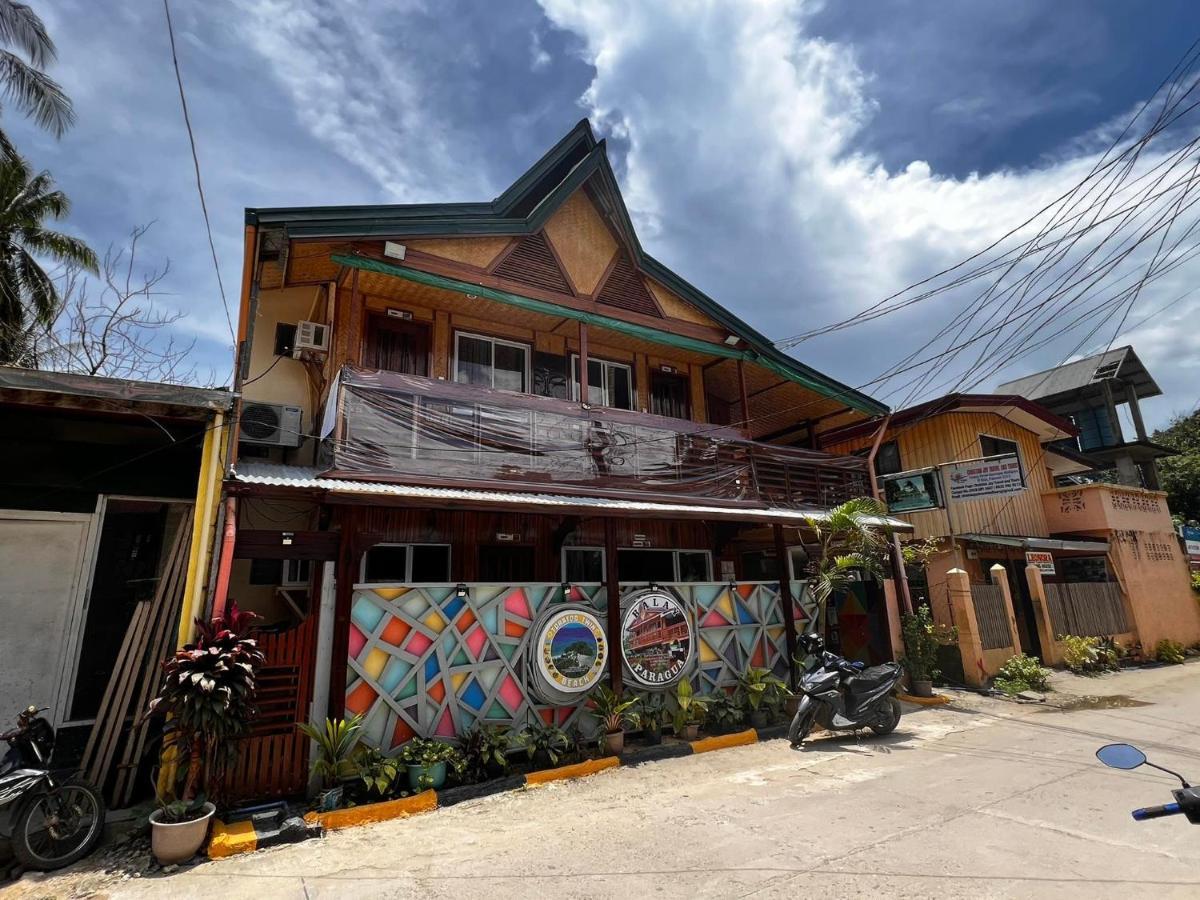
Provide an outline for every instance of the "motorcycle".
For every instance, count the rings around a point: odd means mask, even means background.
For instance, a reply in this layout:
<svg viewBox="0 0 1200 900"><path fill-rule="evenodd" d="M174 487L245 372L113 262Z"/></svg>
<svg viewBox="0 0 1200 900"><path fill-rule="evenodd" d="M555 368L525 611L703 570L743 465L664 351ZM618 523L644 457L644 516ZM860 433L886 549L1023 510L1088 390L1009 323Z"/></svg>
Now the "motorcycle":
<svg viewBox="0 0 1200 900"><path fill-rule="evenodd" d="M0 735L11 747L0 762L0 812L11 824L9 835L14 855L25 867L44 871L61 868L77 861L93 850L101 838L105 821L105 806L99 790L77 776L63 777L49 768L56 737L53 727L39 714L47 710L31 705L19 715L16 728Z"/></svg>
<svg viewBox="0 0 1200 900"><path fill-rule="evenodd" d="M893 731L900 721L902 710L893 692L901 678L902 670L898 664L892 663L866 668L825 650L824 642L818 634L808 633L798 638L800 649L809 657L799 679L798 691L802 696L796 713L789 727L788 737L793 748L797 749L816 723L829 730L854 731L870 728L876 735L883 736Z"/></svg>
<svg viewBox="0 0 1200 900"><path fill-rule="evenodd" d="M1141 750L1129 744L1108 744L1096 750L1096 757L1107 767L1124 770L1132 770L1144 765L1166 772L1180 780L1181 787L1172 791L1175 802L1156 806L1136 809L1131 812L1133 820L1139 821L1180 814L1184 814L1191 824L1200 824L1200 788L1193 787L1179 774L1149 761Z"/></svg>

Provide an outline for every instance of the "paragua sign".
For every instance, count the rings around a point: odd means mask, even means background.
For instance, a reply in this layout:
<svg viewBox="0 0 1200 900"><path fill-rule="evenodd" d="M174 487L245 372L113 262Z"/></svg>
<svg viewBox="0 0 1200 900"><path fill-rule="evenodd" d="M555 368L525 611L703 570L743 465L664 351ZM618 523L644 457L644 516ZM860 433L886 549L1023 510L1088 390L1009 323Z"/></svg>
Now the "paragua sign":
<svg viewBox="0 0 1200 900"><path fill-rule="evenodd" d="M684 606L674 594L661 588L650 588L633 593L626 600L626 609L622 622L622 643L621 650L626 670L639 685L650 688L663 688L676 682L685 672L692 656L694 645L693 625Z"/></svg>
<svg viewBox="0 0 1200 900"><path fill-rule="evenodd" d="M570 695L585 693L595 686L604 674L608 656L608 648L603 626L598 617L587 609L578 607L567 607L553 610L541 623L535 642L537 672L551 691Z"/></svg>
<svg viewBox="0 0 1200 900"><path fill-rule="evenodd" d="M1011 495L1025 490L1026 486L1023 479L1019 460L1016 454L1007 454L971 461L950 463L944 466L948 478L950 497L954 500L965 500L993 496Z"/></svg>

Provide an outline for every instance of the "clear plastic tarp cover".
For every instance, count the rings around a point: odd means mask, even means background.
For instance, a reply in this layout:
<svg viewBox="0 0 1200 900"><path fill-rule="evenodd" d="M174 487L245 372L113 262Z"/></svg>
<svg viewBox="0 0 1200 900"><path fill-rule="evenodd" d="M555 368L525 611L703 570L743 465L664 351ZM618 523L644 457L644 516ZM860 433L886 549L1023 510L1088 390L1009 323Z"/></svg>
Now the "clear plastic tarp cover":
<svg viewBox="0 0 1200 900"><path fill-rule="evenodd" d="M584 493L627 498L691 498L753 505L828 506L867 492L865 462L857 457L841 457L746 440L736 429L607 408L593 408L552 398L348 366L343 368L330 401L339 404L331 438L332 466L328 474L336 477L429 484L464 483L491 489Z"/></svg>

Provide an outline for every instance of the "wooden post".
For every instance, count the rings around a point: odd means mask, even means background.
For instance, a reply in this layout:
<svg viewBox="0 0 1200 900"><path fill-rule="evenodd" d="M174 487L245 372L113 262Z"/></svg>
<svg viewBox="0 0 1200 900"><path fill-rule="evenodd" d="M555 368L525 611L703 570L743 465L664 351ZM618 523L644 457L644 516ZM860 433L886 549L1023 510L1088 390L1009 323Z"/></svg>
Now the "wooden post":
<svg viewBox="0 0 1200 900"><path fill-rule="evenodd" d="M741 404L742 414L741 430L748 439L751 436L750 427L750 416L747 387L745 377L744 362L740 357L737 361L737 371Z"/></svg>
<svg viewBox="0 0 1200 900"><path fill-rule="evenodd" d="M621 627L620 588L618 578L616 521L612 516L604 519L605 527L605 580L607 595L607 635L609 646L610 685L614 692L621 693L623 681L621 643Z"/></svg>
<svg viewBox="0 0 1200 900"><path fill-rule="evenodd" d="M780 589L780 599L783 609L783 618L785 625L785 636L790 678L789 685L793 687L796 683L795 659L797 654L797 641L793 600L791 588L791 576L789 555L784 538L782 525L776 524L772 526L777 560Z"/></svg>
<svg viewBox="0 0 1200 900"><path fill-rule="evenodd" d="M581 323L579 327L580 350L578 364L579 402L583 404L589 404L588 355L588 327L586 323Z"/></svg>
<svg viewBox="0 0 1200 900"><path fill-rule="evenodd" d="M343 510L342 517L339 550L335 575L335 593L329 680L328 715L329 719L340 719L345 717L345 695L347 680L350 618L353 586L358 576L358 566L361 555L358 551L358 510L352 507Z"/></svg>
<svg viewBox="0 0 1200 900"><path fill-rule="evenodd" d="M1027 565L1025 575L1029 587L1035 622L1042 651L1042 661L1044 665L1051 666L1059 665L1063 660L1057 641L1049 611L1042 571L1036 565Z"/></svg>
<svg viewBox="0 0 1200 900"><path fill-rule="evenodd" d="M1127 402L1135 428L1136 436L1139 441L1146 441L1148 439L1138 400L1136 388L1132 383L1125 384Z"/></svg>
<svg viewBox="0 0 1200 900"><path fill-rule="evenodd" d="M1010 633L1011 644L1015 656L1022 653L1021 641L1014 610L1011 587L1005 567L998 563L989 568L992 583L1000 587L1004 599Z"/></svg>
<svg viewBox="0 0 1200 900"><path fill-rule="evenodd" d="M1110 380L1104 379L1101 383L1106 408L1114 438L1114 443L1118 445L1124 443L1124 439L1120 422L1116 408Z"/></svg>

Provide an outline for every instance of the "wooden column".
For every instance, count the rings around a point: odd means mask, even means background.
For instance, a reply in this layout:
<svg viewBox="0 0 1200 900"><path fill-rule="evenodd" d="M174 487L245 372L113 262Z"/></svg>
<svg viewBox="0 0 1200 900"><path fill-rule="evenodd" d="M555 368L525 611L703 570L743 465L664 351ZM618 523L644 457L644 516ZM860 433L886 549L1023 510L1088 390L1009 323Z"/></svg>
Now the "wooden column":
<svg viewBox="0 0 1200 900"><path fill-rule="evenodd" d="M616 519L610 517L604 519L605 529L605 581L607 593L607 634L609 654L610 682L612 690L620 693L623 681L621 647L621 627L620 588L618 580Z"/></svg>
<svg viewBox="0 0 1200 900"><path fill-rule="evenodd" d="M750 426L750 416L747 387L745 377L744 362L740 357L737 361L737 369L742 415L741 429L747 438L751 437Z"/></svg>
<svg viewBox="0 0 1200 900"><path fill-rule="evenodd" d="M358 534L359 528L358 510L352 507L342 510L339 551L335 572L335 592L332 637L332 649L329 660L330 668L328 705L328 718L339 719L345 717L345 694L347 683L348 653L351 605L354 584L357 579L360 557Z"/></svg>
<svg viewBox="0 0 1200 900"><path fill-rule="evenodd" d="M1102 390L1115 444L1120 444L1124 443L1122 428L1117 412L1110 380L1101 381Z"/></svg>
<svg viewBox="0 0 1200 900"><path fill-rule="evenodd" d="M588 362L588 327L586 323L581 323L579 328L580 351L578 364L579 398L580 402L586 405L589 401Z"/></svg>
<svg viewBox="0 0 1200 900"><path fill-rule="evenodd" d="M796 685L796 675L795 660L797 653L797 639L795 625L794 603L791 588L790 559L781 524L772 525L776 553L780 588L780 599L783 609L783 618L785 625L785 637L789 666L789 686Z"/></svg>

